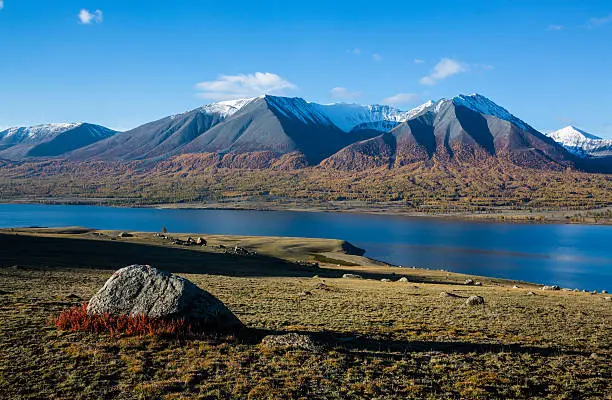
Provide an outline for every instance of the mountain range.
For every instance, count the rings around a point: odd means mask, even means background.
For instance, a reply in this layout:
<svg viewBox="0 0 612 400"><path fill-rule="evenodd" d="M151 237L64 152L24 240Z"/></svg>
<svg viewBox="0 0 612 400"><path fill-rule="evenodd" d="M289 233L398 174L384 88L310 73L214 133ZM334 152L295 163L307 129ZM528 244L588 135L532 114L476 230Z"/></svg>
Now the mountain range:
<svg viewBox="0 0 612 400"><path fill-rule="evenodd" d="M30 127L11 128L0 132L0 158L15 160L58 158L73 161L104 160L111 161L160 160L183 154L206 153L212 166L265 168L270 167L294 168L317 165L346 170L362 170L381 167L394 168L416 162L475 162L492 158L508 160L515 165L534 168L563 169L568 167L591 170L589 160L597 158L596 169L601 169L612 160L612 142L570 127L545 135L484 96L473 94L428 102L407 112L386 105L318 104L299 98L268 96L214 103L180 114L169 116L121 133L94 124L53 124Z"/></svg>

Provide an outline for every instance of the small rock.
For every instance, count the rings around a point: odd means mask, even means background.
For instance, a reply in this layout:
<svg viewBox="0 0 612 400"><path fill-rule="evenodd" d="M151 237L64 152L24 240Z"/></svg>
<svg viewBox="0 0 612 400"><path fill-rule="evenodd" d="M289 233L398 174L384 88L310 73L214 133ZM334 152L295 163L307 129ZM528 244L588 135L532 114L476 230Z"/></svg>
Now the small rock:
<svg viewBox="0 0 612 400"><path fill-rule="evenodd" d="M606 290L602 290L601 292L602 294L606 294L609 292Z"/></svg>
<svg viewBox="0 0 612 400"><path fill-rule="evenodd" d="M362 277L361 275L353 274L345 274L341 277L347 279L362 279Z"/></svg>
<svg viewBox="0 0 612 400"><path fill-rule="evenodd" d="M399 282L406 282L410 281L405 277L403 277L399 279Z"/></svg>
<svg viewBox="0 0 612 400"><path fill-rule="evenodd" d="M511 288L516 289L520 289L520 287L516 285L515 285Z"/></svg>
<svg viewBox="0 0 612 400"><path fill-rule="evenodd" d="M590 293L593 294L598 294L596 290L594 290Z"/></svg>
<svg viewBox="0 0 612 400"><path fill-rule="evenodd" d="M546 285L542 287L541 290L552 290L557 291L555 290L560 290L560 287L557 285Z"/></svg>
<svg viewBox="0 0 612 400"><path fill-rule="evenodd" d="M122 232L120 233L119 233L118 237L124 238L133 237L133 235L127 232Z"/></svg>
<svg viewBox="0 0 612 400"><path fill-rule="evenodd" d="M473 285L474 283L475 282L471 279L466 279L464 283L466 285Z"/></svg>
<svg viewBox="0 0 612 400"><path fill-rule="evenodd" d="M535 296L536 294L532 291L530 291L526 294L529 296Z"/></svg>
<svg viewBox="0 0 612 400"><path fill-rule="evenodd" d="M479 296L470 296L466 301L466 305L473 306L480 305L484 305L485 303L485 301L483 297Z"/></svg>
<svg viewBox="0 0 612 400"><path fill-rule="evenodd" d="M196 244L202 246L207 246L207 242L204 238L200 237L199 236L196 240Z"/></svg>
<svg viewBox="0 0 612 400"><path fill-rule="evenodd" d="M391 282L391 280L386 278L383 278L382 280L381 278L381 282Z"/></svg>
<svg viewBox="0 0 612 400"><path fill-rule="evenodd" d="M612 297L604 297L604 300L607 301L612 301Z"/></svg>
<svg viewBox="0 0 612 400"><path fill-rule="evenodd" d="M455 298L459 297L458 295L444 291L440 293L440 297L448 297Z"/></svg>
<svg viewBox="0 0 612 400"><path fill-rule="evenodd" d="M311 351L316 351L320 348L312 339L310 336L301 334L293 333L289 333L282 335L269 335L264 337L261 343L263 346L272 348L276 347L295 348Z"/></svg>
<svg viewBox="0 0 612 400"><path fill-rule="evenodd" d="M580 289L576 288L572 291L575 292L579 292L579 290Z"/></svg>
<svg viewBox="0 0 612 400"><path fill-rule="evenodd" d="M478 281L473 284L476 286L482 286L482 283Z"/></svg>
<svg viewBox="0 0 612 400"><path fill-rule="evenodd" d="M315 289L322 290L330 291L328 290L330 290L329 286L322 282L320 283L318 283L315 287Z"/></svg>
<svg viewBox="0 0 612 400"><path fill-rule="evenodd" d="M315 275L314 274L313 279L319 279L319 275Z"/></svg>

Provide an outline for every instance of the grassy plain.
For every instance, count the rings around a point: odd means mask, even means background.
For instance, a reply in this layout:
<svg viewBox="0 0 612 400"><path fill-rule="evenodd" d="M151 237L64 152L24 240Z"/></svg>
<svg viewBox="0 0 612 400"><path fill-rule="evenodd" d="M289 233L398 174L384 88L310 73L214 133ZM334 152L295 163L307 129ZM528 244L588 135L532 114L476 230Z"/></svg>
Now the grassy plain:
<svg viewBox="0 0 612 400"><path fill-rule="evenodd" d="M466 276L442 271L397 268L343 252L343 241L312 239L217 236L203 235L208 241L208 247L184 247L146 233L134 233L133 237L121 238L114 232L71 228L48 230L1 230L0 238L0 398L49 398L278 399L282 398L367 399L509 398L592 399L612 398L612 303L605 298L610 295L537 290L535 285L474 276L483 286L463 286ZM89 299L117 267L143 262L182 275L221 299L248 326L244 332L231 336L208 335L181 341L146 336L111 338L107 335L60 332L47 321L65 308ZM307 333L323 346L319 351L261 346L260 341L264 335L291 332ZM245 247L259 254L252 256L230 255L218 245ZM483 295L486 307L469 307L464 304L468 295ZM344 273L361 274L365 279L342 279ZM458 297L440 297L442 291L453 293ZM307 263L317 260L321 265L316 269ZM399 277L406 277L410 282L398 282Z"/></svg>

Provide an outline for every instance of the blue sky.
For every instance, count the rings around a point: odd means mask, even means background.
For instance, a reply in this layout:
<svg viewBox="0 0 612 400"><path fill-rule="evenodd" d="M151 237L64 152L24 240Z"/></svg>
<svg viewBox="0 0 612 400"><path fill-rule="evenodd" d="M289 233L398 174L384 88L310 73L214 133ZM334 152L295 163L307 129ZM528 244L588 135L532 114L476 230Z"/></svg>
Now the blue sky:
<svg viewBox="0 0 612 400"><path fill-rule="evenodd" d="M324 102L392 103L406 110L427 100L475 92L487 96L540 130L555 130L570 123L598 135L612 138L612 3L608 1L521 0L495 1L325 1L160 1L64 0L60 1L0 0L0 127L51 122L86 121L124 130L173 113L181 112L218 99L258 94L263 91Z"/></svg>

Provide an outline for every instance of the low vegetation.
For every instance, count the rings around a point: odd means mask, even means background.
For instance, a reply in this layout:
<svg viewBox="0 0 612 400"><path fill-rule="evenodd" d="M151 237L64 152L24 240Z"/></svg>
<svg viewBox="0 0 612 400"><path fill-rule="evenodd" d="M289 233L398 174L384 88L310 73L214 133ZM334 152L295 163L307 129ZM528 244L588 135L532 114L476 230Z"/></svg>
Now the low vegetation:
<svg viewBox="0 0 612 400"><path fill-rule="evenodd" d="M204 235L210 244L205 247L180 247L151 234L130 232L133 237L119 238L116 233L73 229L0 231L0 397L9 399L36 398L272 399L285 398L402 398L427 399L450 398L600 399L612 397L612 304L605 295L559 291L543 291L529 284L429 270L395 268L341 253L341 241L305 240L301 246L275 239ZM48 322L70 307L79 307L99 289L117 267L133 263L138 248L143 259L150 254L159 261L153 265L182 275L222 300L248 328L241 335L201 335L187 340L155 335L134 336L58 329ZM257 256L239 256L220 252L219 244L245 244L248 238L257 244ZM316 253L335 259L348 259L356 267L322 262L316 272L295 261L311 261ZM308 336L307 346L292 346L293 340L262 340L270 335L285 335L289 333ZM466 306L469 296L482 296L485 306ZM364 279L341 279L344 273L358 274ZM467 278L481 282L482 286L464 285ZM61 241L69 244L58 248Z"/></svg>

